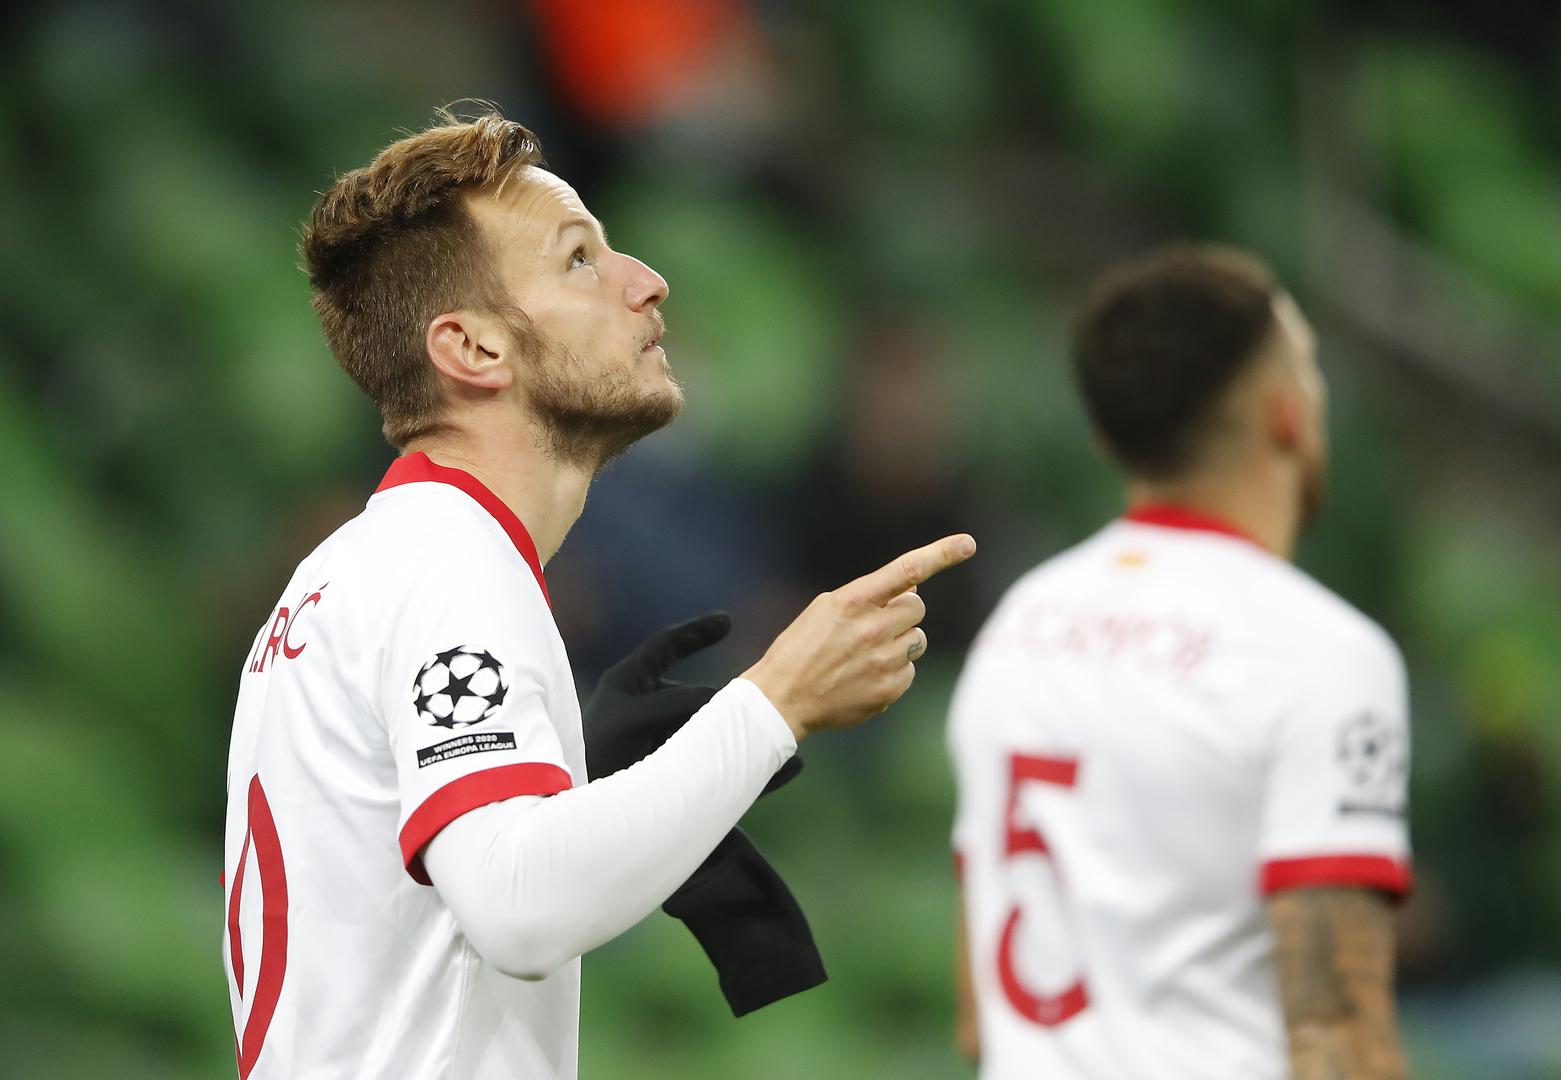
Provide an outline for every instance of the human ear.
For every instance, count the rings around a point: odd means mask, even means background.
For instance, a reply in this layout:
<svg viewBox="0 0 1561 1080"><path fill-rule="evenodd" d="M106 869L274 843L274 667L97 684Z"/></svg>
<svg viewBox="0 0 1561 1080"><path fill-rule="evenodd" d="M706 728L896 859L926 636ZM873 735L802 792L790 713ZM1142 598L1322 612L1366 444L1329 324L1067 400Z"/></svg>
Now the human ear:
<svg viewBox="0 0 1561 1080"><path fill-rule="evenodd" d="M430 361L440 373L457 382L479 389L498 390L510 385L513 375L506 358L509 341L488 321L473 313L462 311L442 314L431 320L426 331L425 346Z"/></svg>
<svg viewBox="0 0 1561 1080"><path fill-rule="evenodd" d="M1275 387L1265 396L1263 415L1266 433L1273 444L1285 451L1292 451L1301 447L1306 441L1306 411L1299 394L1289 388Z"/></svg>

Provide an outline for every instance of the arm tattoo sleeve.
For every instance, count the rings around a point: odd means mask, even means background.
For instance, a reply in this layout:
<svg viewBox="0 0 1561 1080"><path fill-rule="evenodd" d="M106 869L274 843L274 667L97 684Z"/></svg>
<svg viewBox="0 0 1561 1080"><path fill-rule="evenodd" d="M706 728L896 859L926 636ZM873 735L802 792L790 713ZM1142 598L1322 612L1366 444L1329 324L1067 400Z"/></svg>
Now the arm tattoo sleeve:
<svg viewBox="0 0 1561 1080"><path fill-rule="evenodd" d="M1269 902L1269 919L1274 934L1276 971L1287 1030L1292 1080L1402 1080L1408 1073L1399 1047L1393 1001L1393 944L1392 911L1387 898L1369 890L1349 888L1296 889L1278 894Z"/></svg>

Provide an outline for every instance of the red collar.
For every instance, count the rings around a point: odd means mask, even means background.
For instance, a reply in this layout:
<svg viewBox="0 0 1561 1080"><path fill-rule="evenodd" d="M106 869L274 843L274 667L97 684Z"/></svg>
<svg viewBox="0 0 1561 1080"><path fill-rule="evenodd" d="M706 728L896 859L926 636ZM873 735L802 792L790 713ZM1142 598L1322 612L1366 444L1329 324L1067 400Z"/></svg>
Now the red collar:
<svg viewBox="0 0 1561 1080"><path fill-rule="evenodd" d="M532 571L545 599L550 604L542 567L534 542L518 517L495 494L472 475L462 470L439 465L431 460L421 451L397 458L391 465L375 493L409 483L432 482L447 484L463 491L487 511L499 524Z"/></svg>
<svg viewBox="0 0 1561 1080"><path fill-rule="evenodd" d="M1189 508L1172 504L1143 504L1129 509L1123 519L1136 523L1183 530L1210 532L1234 537L1262 547L1254 537L1220 517Z"/></svg>

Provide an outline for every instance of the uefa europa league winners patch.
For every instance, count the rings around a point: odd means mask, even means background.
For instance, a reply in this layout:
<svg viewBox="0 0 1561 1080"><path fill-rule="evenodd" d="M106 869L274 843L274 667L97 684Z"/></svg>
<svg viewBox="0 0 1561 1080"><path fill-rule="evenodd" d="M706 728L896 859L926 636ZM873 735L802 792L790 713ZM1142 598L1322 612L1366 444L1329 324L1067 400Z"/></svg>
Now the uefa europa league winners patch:
<svg viewBox="0 0 1561 1080"><path fill-rule="evenodd" d="M462 645L443 650L424 664L414 679L413 704L420 718L435 726L452 729L469 726L492 716L503 705L509 690L507 674L503 664L486 650Z"/></svg>

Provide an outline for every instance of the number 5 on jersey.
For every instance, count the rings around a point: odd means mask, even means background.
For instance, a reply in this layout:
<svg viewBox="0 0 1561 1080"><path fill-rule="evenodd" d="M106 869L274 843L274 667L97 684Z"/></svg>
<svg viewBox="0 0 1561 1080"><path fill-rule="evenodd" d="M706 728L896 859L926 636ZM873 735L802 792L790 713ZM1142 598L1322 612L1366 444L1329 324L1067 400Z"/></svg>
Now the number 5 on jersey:
<svg viewBox="0 0 1561 1080"><path fill-rule="evenodd" d="M1018 1013L1032 1023L1048 1027L1061 1025L1083 1011L1088 1005L1088 995L1082 975L1059 993L1048 995L1035 993L1020 980L1014 958L1022 911L1016 902L1006 919L998 947L998 970L1005 997ZM1029 784L1048 784L1072 789L1077 778L1078 760L1069 758L1015 754L1010 757L1010 772L1005 825L1004 859L1008 860L1029 856L1050 860L1050 849L1037 827L1015 823L1022 793Z"/></svg>

